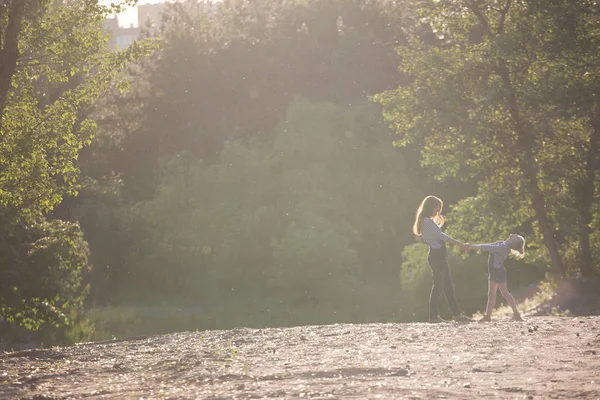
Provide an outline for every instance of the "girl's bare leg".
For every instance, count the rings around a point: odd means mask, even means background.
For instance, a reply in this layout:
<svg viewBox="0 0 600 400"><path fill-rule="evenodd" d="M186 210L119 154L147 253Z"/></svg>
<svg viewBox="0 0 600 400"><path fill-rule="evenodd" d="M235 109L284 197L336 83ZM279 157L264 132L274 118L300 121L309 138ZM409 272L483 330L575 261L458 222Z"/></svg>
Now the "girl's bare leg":
<svg viewBox="0 0 600 400"><path fill-rule="evenodd" d="M519 320L521 320L520 314L517 308L517 305L515 300L511 293L508 290L507 286L507 282L506 281L499 284L500 291L502 295L507 301L511 307L513 311L513 318Z"/></svg>
<svg viewBox="0 0 600 400"><path fill-rule="evenodd" d="M483 322L490 321L491 319L492 312L495 306L496 302L496 294L498 287L498 283L489 279L488 288L488 299L485 316L479 321Z"/></svg>

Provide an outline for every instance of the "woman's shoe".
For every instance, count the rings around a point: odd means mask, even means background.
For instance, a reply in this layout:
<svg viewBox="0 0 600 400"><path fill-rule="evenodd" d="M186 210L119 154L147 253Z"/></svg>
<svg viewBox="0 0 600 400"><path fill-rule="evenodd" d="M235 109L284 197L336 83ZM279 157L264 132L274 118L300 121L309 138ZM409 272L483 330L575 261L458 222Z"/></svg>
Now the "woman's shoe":
<svg viewBox="0 0 600 400"><path fill-rule="evenodd" d="M485 316L477 321L480 323L491 322L491 317L488 316Z"/></svg>

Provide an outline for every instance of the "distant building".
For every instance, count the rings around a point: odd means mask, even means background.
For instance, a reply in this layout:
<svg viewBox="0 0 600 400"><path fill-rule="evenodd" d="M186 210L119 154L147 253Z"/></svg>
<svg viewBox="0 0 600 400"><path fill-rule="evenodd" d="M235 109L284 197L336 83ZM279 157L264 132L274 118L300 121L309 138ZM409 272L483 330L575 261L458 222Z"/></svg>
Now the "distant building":
<svg viewBox="0 0 600 400"><path fill-rule="evenodd" d="M130 26L129 28L120 27L118 21L118 17L104 19L103 28L108 32L110 36L108 44L109 49L122 50L128 47L138 38L140 30L139 27Z"/></svg>
<svg viewBox="0 0 600 400"><path fill-rule="evenodd" d="M109 49L122 50L130 46L133 42L139 38L141 30L149 28L152 33L157 32L160 26L162 15L161 15L163 4L159 3L156 4L145 4L137 6L138 18L138 22L137 26L123 27L119 26L118 16L105 19L102 27L109 33L110 37L108 44Z"/></svg>

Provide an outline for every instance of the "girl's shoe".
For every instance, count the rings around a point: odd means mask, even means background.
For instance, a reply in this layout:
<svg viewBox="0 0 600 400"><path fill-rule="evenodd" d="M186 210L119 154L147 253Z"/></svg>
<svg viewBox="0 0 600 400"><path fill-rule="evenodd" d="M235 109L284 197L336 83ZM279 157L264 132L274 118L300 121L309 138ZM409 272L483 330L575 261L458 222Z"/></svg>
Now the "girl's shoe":
<svg viewBox="0 0 600 400"><path fill-rule="evenodd" d="M520 314L514 314L512 318L511 317L511 321L523 321L522 316L521 318Z"/></svg>
<svg viewBox="0 0 600 400"><path fill-rule="evenodd" d="M489 316L485 316L477 321L480 323L491 322L491 317Z"/></svg>

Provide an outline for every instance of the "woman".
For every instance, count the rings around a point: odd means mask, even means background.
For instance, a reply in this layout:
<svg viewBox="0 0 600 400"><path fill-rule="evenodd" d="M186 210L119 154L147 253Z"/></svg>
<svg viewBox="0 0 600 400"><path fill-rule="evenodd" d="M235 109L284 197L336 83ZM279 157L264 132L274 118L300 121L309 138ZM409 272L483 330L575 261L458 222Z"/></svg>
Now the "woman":
<svg viewBox="0 0 600 400"><path fill-rule="evenodd" d="M430 296L429 305L429 322L440 322L444 321L439 317L438 311L438 307L442 293L444 293L449 307L453 315L454 320L459 321L472 321L462 313L455 296L453 284L446 256L446 248L445 243L451 243L460 246L464 251L469 249L467 245L446 235L441 229L444 223L444 219L441 213L443 206L442 200L434 196L427 196L420 205L417 211L413 231L417 237L429 246L428 263L432 271L433 279L433 284Z"/></svg>

